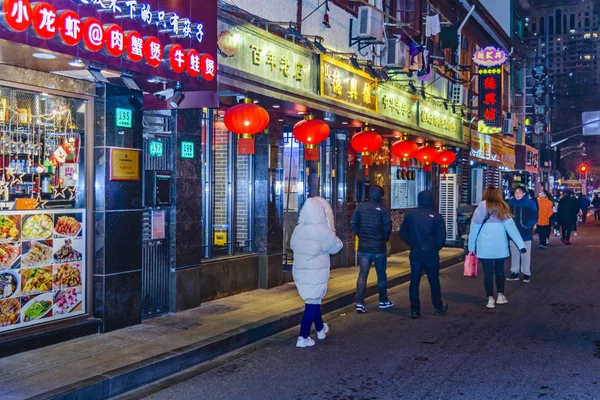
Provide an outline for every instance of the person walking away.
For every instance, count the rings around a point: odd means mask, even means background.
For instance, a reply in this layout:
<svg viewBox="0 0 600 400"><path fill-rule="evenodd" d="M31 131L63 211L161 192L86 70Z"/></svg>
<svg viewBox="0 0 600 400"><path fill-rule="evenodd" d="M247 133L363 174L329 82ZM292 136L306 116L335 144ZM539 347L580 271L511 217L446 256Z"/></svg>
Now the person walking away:
<svg viewBox="0 0 600 400"><path fill-rule="evenodd" d="M330 329L327 324L323 322L321 312L320 305L326 293L330 274L330 255L338 253L343 247L341 240L337 237L329 217L333 215L331 208L325 200L317 197L307 199L300 213L298 224L294 230L291 238L290 245L294 253L293 267L292 271L295 284L300 296L305 302L305 308L301 323L300 334L295 347L302 348L314 346L315 342L309 335L314 322L318 339L323 340Z"/></svg>
<svg viewBox="0 0 600 400"><path fill-rule="evenodd" d="M594 209L594 220L596 221L600 220L600 193L599 193L593 198L592 203L592 205Z"/></svg>
<svg viewBox="0 0 600 400"><path fill-rule="evenodd" d="M586 224L588 212L591 205L591 203L588 197L582 194L580 200L579 205L582 215L581 220L582 224Z"/></svg>
<svg viewBox="0 0 600 400"><path fill-rule="evenodd" d="M537 231L539 238L539 247L543 249L547 248L549 244L550 230L550 220L553 214L553 202L549 199L548 192L542 189L539 194L537 201L538 205L538 212Z"/></svg>
<svg viewBox="0 0 600 400"><path fill-rule="evenodd" d="M434 210L434 197L431 191L426 190L418 193L418 208L407 212L401 225L400 235L410 248L410 257L411 275L410 288L411 318L416 319L420 317L420 311L419 288L423 270L426 272L430 286L432 303L434 307L434 314L438 315L447 311L448 305L442 302L441 287L439 278L440 266L440 260L439 253L445 244L446 232L445 222L441 214Z"/></svg>
<svg viewBox="0 0 600 400"><path fill-rule="evenodd" d="M469 242L469 251L474 252L483 264L484 276L484 286L488 299L487 308L493 308L498 304L507 304L508 300L504 294L505 286L504 263L510 254L509 249L508 236L512 239L521 252L527 252L526 247L512 217L510 207L503 201L501 190L488 186L483 195L483 200L478 206L473 215L470 227ZM494 299L494 274L496 279L497 300Z"/></svg>
<svg viewBox="0 0 600 400"><path fill-rule="evenodd" d="M536 205L532 200L528 198L526 190L522 187L517 187L514 191L514 197L509 203L512 212L514 221L528 251L524 253L520 252L520 248L516 245L514 241L510 243L511 263L511 274L507 280L514 281L520 279L520 273L523 273L523 282L529 283L531 276L531 245L533 238L533 228L538 220L538 213Z"/></svg>
<svg viewBox="0 0 600 400"><path fill-rule="evenodd" d="M554 213L551 218L552 228L553 226L554 232L554 236L559 236L560 234L560 225L558 221L558 206L559 200L558 196L554 196L553 199L553 213Z"/></svg>
<svg viewBox="0 0 600 400"><path fill-rule="evenodd" d="M574 199L568 190L564 195L559 202L558 211L558 220L561 226L562 230L562 240L563 244L568 245L572 244L570 241L571 231L577 220L577 215L579 211L579 204L576 199Z"/></svg>
<svg viewBox="0 0 600 400"><path fill-rule="evenodd" d="M391 234L391 215L389 209L382 204L384 191L382 187L374 185L369 189L369 200L360 204L353 213L351 220L350 227L359 238L358 253L360 271L358 277L356 294L357 304L356 309L359 314L366 311L365 306L366 284L370 268L373 263L377 274L379 296L379 308L383 309L392 307L393 303L389 300L387 293L387 277L386 273L387 261L387 250L386 243L389 239Z"/></svg>

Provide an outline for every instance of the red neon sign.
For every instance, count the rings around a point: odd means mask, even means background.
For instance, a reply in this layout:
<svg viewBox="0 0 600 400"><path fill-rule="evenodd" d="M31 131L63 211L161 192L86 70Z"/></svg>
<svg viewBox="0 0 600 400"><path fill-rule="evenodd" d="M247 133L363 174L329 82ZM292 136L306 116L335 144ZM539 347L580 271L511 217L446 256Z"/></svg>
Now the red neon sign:
<svg viewBox="0 0 600 400"><path fill-rule="evenodd" d="M97 52L103 49L104 43L104 31L103 26L100 21L94 18L85 18L83 25L83 39L86 49L92 52Z"/></svg>
<svg viewBox="0 0 600 400"><path fill-rule="evenodd" d="M106 27L104 33L105 39L105 50L108 54L112 56L117 57L121 56L125 50L125 35L123 30L119 26L115 24L111 24Z"/></svg>
<svg viewBox="0 0 600 400"><path fill-rule="evenodd" d="M209 54L203 54L200 60L201 72L203 77L206 81L210 81L214 79L216 75L216 64L213 57Z"/></svg>
<svg viewBox="0 0 600 400"><path fill-rule="evenodd" d="M201 56L196 50L192 49L188 49L186 52L186 70L189 76L194 78L201 74Z"/></svg>
<svg viewBox="0 0 600 400"><path fill-rule="evenodd" d="M28 29L31 23L32 11L29 0L6 0L3 2L4 22L5 26L13 31L22 32Z"/></svg>
<svg viewBox="0 0 600 400"><path fill-rule="evenodd" d="M32 26L35 33L39 38L46 39L52 39L57 33L58 18L57 13L54 7L47 3L41 2L35 4L32 10Z"/></svg>
<svg viewBox="0 0 600 400"><path fill-rule="evenodd" d="M144 40L141 34L135 31L127 31L125 38L125 46L127 59L133 62L140 62L144 57Z"/></svg>
<svg viewBox="0 0 600 400"><path fill-rule="evenodd" d="M182 46L178 45L171 45L167 47L168 57L168 65L170 70L176 73L183 73L186 69L186 55L184 50Z"/></svg>
<svg viewBox="0 0 600 400"><path fill-rule="evenodd" d="M149 37L145 39L144 47L144 51L146 63L150 66L155 68L159 66L163 58L163 50L162 45L158 39L154 37Z"/></svg>
<svg viewBox="0 0 600 400"><path fill-rule="evenodd" d="M58 21L58 29L60 34L60 38L63 44L70 46L76 46L81 41L82 37L82 22L77 13L71 10L65 10L60 13Z"/></svg>

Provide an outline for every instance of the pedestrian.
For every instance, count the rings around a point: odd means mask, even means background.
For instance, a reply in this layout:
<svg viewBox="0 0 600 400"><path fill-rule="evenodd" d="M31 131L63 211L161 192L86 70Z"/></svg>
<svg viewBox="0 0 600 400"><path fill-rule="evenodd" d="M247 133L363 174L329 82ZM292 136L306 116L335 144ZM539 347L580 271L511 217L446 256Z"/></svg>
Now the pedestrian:
<svg viewBox="0 0 600 400"><path fill-rule="evenodd" d="M587 220L587 216L591 203L588 197L582 194L579 202L579 206L582 214L581 219L581 224L585 224Z"/></svg>
<svg viewBox="0 0 600 400"><path fill-rule="evenodd" d="M307 199L300 213L298 223L292 235L290 246L294 253L293 267L292 271L294 280L300 296L305 302L305 308L301 323L300 332L296 346L300 348L315 346L315 342L309 335L314 322L318 339L324 340L329 329L328 325L323 323L320 305L326 293L330 274L330 255L338 253L343 247L341 240L336 236L331 219L327 216L332 216L331 208L325 200L317 197Z"/></svg>
<svg viewBox="0 0 600 400"><path fill-rule="evenodd" d="M515 224L527 249L527 252L520 252L520 247L517 247L514 241L510 243L511 263L511 275L506 279L510 281L520 280L520 273L523 273L523 282L529 283L531 276L531 246L533 238L533 229L538 220L538 213L536 205L532 200L527 197L525 188L521 187L517 187L514 191L514 198L509 203Z"/></svg>
<svg viewBox="0 0 600 400"><path fill-rule="evenodd" d="M441 288L439 277L440 267L440 260L439 253L445 244L446 234L445 222L441 214L434 210L434 197L431 191L426 190L418 193L418 208L407 212L401 225L400 235L410 248L411 279L409 288L411 308L411 318L416 319L420 317L419 287L423 271L425 271L430 285L432 303L434 307L434 314L438 315L447 311L448 305L442 301Z"/></svg>
<svg viewBox="0 0 600 400"><path fill-rule="evenodd" d="M555 237L560 235L560 225L558 221L558 206L559 200L558 196L554 196L553 199L553 214L551 218L552 226L554 230L554 235Z"/></svg>
<svg viewBox="0 0 600 400"><path fill-rule="evenodd" d="M561 226L562 230L562 240L563 244L567 245L571 245L570 239L571 231L577 220L577 216L579 209L579 205L577 201L572 197L570 192L568 190L564 195L559 202L558 211L558 220Z"/></svg>
<svg viewBox="0 0 600 400"><path fill-rule="evenodd" d="M504 294L505 286L504 263L510 254L509 249L508 236L513 240L522 253L527 251L524 243L512 217L511 209L502 198L502 194L500 190L493 187L488 187L483 194L483 200L478 206L473 215L470 227L469 240L469 251L474 252L483 264L484 276L484 286L488 299L487 308L494 308L496 304L507 304L508 300ZM496 278L497 300L494 299L494 274Z"/></svg>
<svg viewBox="0 0 600 400"><path fill-rule="evenodd" d="M592 203L592 205L594 209L594 220L596 221L600 220L600 193L596 193L598 194L593 198Z"/></svg>
<svg viewBox="0 0 600 400"><path fill-rule="evenodd" d="M553 210L553 203L549 198L547 190L541 190L537 201L538 205L538 215L537 228L536 228L539 238L539 247L543 249L547 248L549 244L550 230L550 220L554 213Z"/></svg>
<svg viewBox="0 0 600 400"><path fill-rule="evenodd" d="M357 302L356 310L359 314L366 312L365 306L366 284L371 264L374 264L377 276L379 295L379 308L384 309L392 307L393 303L389 299L387 293L387 277L386 273L387 261L387 248L386 243L389 239L391 234L391 215L389 209L382 203L384 191L382 187L374 185L369 188L369 200L360 204L352 215L350 226L359 239L358 250L359 265L360 269L357 284L356 298Z"/></svg>
<svg viewBox="0 0 600 400"><path fill-rule="evenodd" d="M528 191L528 198L532 200L536 207L536 209L538 205L537 203L535 194L534 190L530 189ZM539 212L539 209L538 210Z"/></svg>

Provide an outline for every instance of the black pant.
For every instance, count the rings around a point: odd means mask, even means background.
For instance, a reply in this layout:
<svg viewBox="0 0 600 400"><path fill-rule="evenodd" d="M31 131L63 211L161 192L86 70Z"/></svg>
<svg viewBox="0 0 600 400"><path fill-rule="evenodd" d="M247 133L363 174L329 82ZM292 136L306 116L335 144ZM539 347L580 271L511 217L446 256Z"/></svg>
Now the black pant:
<svg viewBox="0 0 600 400"><path fill-rule="evenodd" d="M410 295L411 311L420 311L419 288L423 270L425 270L430 286L432 303L435 308L440 309L442 308L441 288L439 278L440 265L439 262L430 264L410 261L411 271L411 278L409 291Z"/></svg>
<svg viewBox="0 0 600 400"><path fill-rule="evenodd" d="M583 208L581 209L582 213L582 223L585 224L587 219L588 209L589 208Z"/></svg>
<svg viewBox="0 0 600 400"><path fill-rule="evenodd" d="M486 295L489 297L494 295L494 286L493 288L494 273L496 277L496 283L497 293L504 293L505 282L504 267L505 262L505 258L500 259L480 259L483 265L484 275L484 286L486 291Z"/></svg>
<svg viewBox="0 0 600 400"><path fill-rule="evenodd" d="M596 221L600 220L600 208L595 208L594 217L595 217L595 221Z"/></svg>
<svg viewBox="0 0 600 400"><path fill-rule="evenodd" d="M550 231L550 225L542 226L538 225L536 229L539 236L539 239L540 245L546 245L549 243Z"/></svg>
<svg viewBox="0 0 600 400"><path fill-rule="evenodd" d="M575 225L571 222L567 223L560 224L562 225L562 240L570 241L571 233L572 227Z"/></svg>

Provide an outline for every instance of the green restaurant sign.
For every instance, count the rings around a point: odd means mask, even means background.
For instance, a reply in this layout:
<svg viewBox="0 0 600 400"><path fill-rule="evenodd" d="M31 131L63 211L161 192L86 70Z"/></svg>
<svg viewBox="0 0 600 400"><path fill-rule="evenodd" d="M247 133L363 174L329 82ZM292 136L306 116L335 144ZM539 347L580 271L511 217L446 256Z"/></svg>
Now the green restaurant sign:
<svg viewBox="0 0 600 400"><path fill-rule="evenodd" d="M191 159L194 158L195 151L194 150L194 143L192 142L186 141L182 141L181 144L181 158Z"/></svg>
<svg viewBox="0 0 600 400"><path fill-rule="evenodd" d="M116 127L131 128L132 128L132 110L128 109L120 108L116 108L115 119Z"/></svg>

